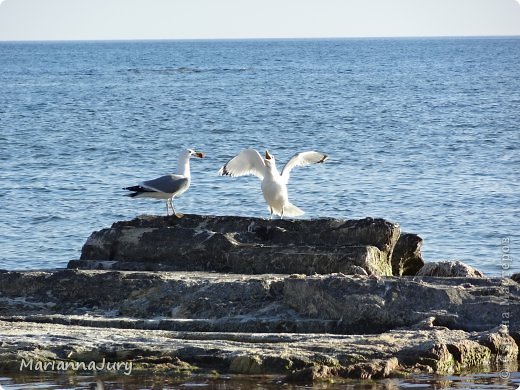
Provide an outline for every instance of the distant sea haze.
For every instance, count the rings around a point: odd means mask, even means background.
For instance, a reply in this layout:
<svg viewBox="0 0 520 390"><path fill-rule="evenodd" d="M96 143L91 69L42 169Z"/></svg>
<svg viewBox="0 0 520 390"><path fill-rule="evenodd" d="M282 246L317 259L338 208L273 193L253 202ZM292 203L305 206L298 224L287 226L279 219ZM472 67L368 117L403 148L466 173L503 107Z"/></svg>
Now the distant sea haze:
<svg viewBox="0 0 520 390"><path fill-rule="evenodd" d="M179 150L188 147L205 152L208 158L191 162L192 180L191 189L174 203L179 212L188 213L269 217L257 178L217 177L218 168L244 148L269 149L281 167L294 152L316 149L331 156L325 164L294 169L289 186L289 200L306 212L304 218L332 217L345 218L381 217L400 224L403 231L417 233L424 239L423 255L427 261L455 259L464 261L493 276L502 273L504 240L509 240L510 272L520 269L513 254L520 253L520 136L520 38L383 39L188 41L0 43L0 179L0 269L64 268L68 260L79 257L81 247L91 232L109 226L114 222L144 214L165 214L165 202L125 198L121 188L174 171Z"/></svg>

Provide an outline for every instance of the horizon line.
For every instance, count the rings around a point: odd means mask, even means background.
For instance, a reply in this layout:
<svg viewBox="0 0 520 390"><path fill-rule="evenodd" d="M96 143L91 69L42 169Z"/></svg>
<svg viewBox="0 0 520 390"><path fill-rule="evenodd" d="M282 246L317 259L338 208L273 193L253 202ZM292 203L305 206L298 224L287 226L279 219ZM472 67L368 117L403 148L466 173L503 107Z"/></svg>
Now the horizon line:
<svg viewBox="0 0 520 390"><path fill-rule="evenodd" d="M55 42L120 42L155 41L246 41L261 40L266 41L273 40L346 40L393 39L430 39L485 38L520 38L520 34L516 35L499 34L495 35L406 35L384 36L350 36L332 37L328 36L316 37L254 37L212 38L208 37L194 38L93 38L49 39L0 39L0 43L6 43Z"/></svg>

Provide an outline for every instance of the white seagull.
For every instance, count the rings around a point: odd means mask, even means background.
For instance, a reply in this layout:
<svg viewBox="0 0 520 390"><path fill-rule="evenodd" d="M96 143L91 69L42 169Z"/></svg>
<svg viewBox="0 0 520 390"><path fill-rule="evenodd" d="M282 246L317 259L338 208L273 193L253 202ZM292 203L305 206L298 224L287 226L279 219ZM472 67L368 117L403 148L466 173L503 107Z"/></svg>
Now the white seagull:
<svg viewBox="0 0 520 390"><path fill-rule="evenodd" d="M226 163L218 172L219 175L235 176L254 175L258 177L262 182L261 187L264 198L267 203L271 219L273 214L279 215L282 219L284 215L291 216L299 216L305 213L302 210L290 203L288 199L287 185L291 171L294 167L303 166L314 163L322 163L327 160L328 156L319 152L313 151L308 151L295 154L287 163L280 174L276 167L275 158L266 150L264 160L255 149L247 149L242 151L236 156Z"/></svg>
<svg viewBox="0 0 520 390"><path fill-rule="evenodd" d="M138 198L143 198L166 199L166 205L167 215L169 215L169 206L171 207L173 214L176 214L173 204L173 198L179 196L183 193L188 190L191 181L190 166L190 158L193 157L203 158L205 155L201 152L199 152L189 149L183 151L179 157L177 167L175 174L170 174L154 179L142 182L139 185L123 188L133 192L127 196Z"/></svg>

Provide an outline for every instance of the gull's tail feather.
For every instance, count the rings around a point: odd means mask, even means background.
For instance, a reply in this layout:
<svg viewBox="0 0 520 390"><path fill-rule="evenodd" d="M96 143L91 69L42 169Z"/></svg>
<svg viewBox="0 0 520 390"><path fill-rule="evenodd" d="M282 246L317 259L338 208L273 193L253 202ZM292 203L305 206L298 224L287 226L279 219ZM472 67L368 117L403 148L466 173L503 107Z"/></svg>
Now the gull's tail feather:
<svg viewBox="0 0 520 390"><path fill-rule="evenodd" d="M288 203L284 206L283 211L283 216L291 217L295 217L300 216L304 214L304 211L294 205L290 203ZM281 216L282 214L282 210L273 208L273 214ZM268 206L268 210L272 210L270 206Z"/></svg>
<svg viewBox="0 0 520 390"><path fill-rule="evenodd" d="M134 197L154 197L150 195L152 195L156 192L139 185L135 185L137 186L126 187L122 189L130 191L132 192L128 194L125 194L125 196Z"/></svg>
<svg viewBox="0 0 520 390"><path fill-rule="evenodd" d="M294 217L303 215L304 213L305 212L296 206L290 203L289 203L284 207L283 212L284 210L284 216Z"/></svg>

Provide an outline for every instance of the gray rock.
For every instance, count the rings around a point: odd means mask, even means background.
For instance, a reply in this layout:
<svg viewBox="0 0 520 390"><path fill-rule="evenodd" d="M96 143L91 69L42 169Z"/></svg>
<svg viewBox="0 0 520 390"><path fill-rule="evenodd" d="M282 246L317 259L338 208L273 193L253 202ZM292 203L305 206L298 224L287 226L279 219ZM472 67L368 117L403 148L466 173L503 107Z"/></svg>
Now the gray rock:
<svg viewBox="0 0 520 390"><path fill-rule="evenodd" d="M0 316L18 321L26 320L55 323L73 323L86 326L106 326L177 330L253 332L286 332L369 333L414 326L418 329L428 329L428 324L458 329L485 331L502 324L505 305L511 319L520 318L520 285L509 279L468 279L429 277L417 278L376 278L368 276L335 274L326 276L284 275L250 275L189 272L146 272L62 270L42 272L12 272L0 273Z"/></svg>
<svg viewBox="0 0 520 390"><path fill-rule="evenodd" d="M392 267L393 275L398 276L414 276L425 264L421 254L421 249L423 242L422 238L415 234L407 233L401 234L393 251L392 258Z"/></svg>
<svg viewBox="0 0 520 390"><path fill-rule="evenodd" d="M516 283L508 279L461 279L433 277L413 278L365 278L340 275L330 275L299 278L289 278L284 281L284 302L302 316L309 318L319 318L338 321L338 327L347 332L379 332L398 327L409 327L427 319L437 326L445 326L453 329L480 330L490 329L501 324L506 304L510 318L520 318L520 288ZM435 317L433 321L428 317Z"/></svg>
<svg viewBox="0 0 520 390"><path fill-rule="evenodd" d="M478 337L478 342L482 345L488 347L493 357L493 362L502 365L515 360L518 356L518 351L519 349L514 338L509 333L508 327L504 325L501 325L488 332L485 332Z"/></svg>
<svg viewBox="0 0 520 390"><path fill-rule="evenodd" d="M181 218L143 216L130 221L116 223L110 228L95 232L89 237L82 250L81 258L70 262L67 268L134 270L189 271L209 271L256 274L269 273L302 273L307 275L340 272L347 274L362 274L361 267L367 274L392 275L391 257L400 233L399 226L381 219L344 220L334 219L304 220L267 220L255 218L216 216L185 215Z"/></svg>
<svg viewBox="0 0 520 390"><path fill-rule="evenodd" d="M480 271L460 261L441 261L437 262L426 263L417 273L417 276L425 276L448 277L478 278L483 278L484 274Z"/></svg>
<svg viewBox="0 0 520 390"><path fill-rule="evenodd" d="M146 374L167 371L173 374L183 371L185 376L192 372L198 376L219 373L265 374L286 374L288 381L309 382L339 377L364 379L385 377L415 371L419 368L423 371L441 373L459 372L468 368L492 369L492 361L500 361L504 364L514 364L518 356L513 354L502 354L476 341L493 335L438 328L420 331L396 330L380 334L358 335L251 333L210 333L87 327L72 325L58 325L46 326L29 322L13 323L0 320L0 371L4 373L19 372L21 361L46 362L72 361L79 362L102 361L132 363L132 375ZM508 336L503 333L500 338Z"/></svg>
<svg viewBox="0 0 520 390"><path fill-rule="evenodd" d="M427 264L416 277L387 277L393 273L414 275L423 262L420 254L421 238L412 234L400 235L399 226L380 219L346 220L268 220L249 218L187 215L182 217L139 217L93 233L83 247L81 259L70 262L67 270L31 271L0 271L0 372L19 371L21 359L40 361L97 361L106 360L132 362L135 373L167 372L177 375L228 373L244 375L283 374L287 381L309 383L334 377L372 379L419 371L446 373L511 364L517 361L520 338L520 284L511 279L490 279L459 261Z"/></svg>
<svg viewBox="0 0 520 390"><path fill-rule="evenodd" d="M357 363L353 365L348 367L344 375L348 377L354 378L367 379L380 379L389 377L393 373L399 369L399 361L396 357L392 357L388 359L374 359L367 362Z"/></svg>
<svg viewBox="0 0 520 390"><path fill-rule="evenodd" d="M288 374L285 379L287 382L294 383L311 383L329 379L329 378L334 377L339 375L339 370L335 367L331 367L324 365L320 364L316 364L299 370L296 370Z"/></svg>
<svg viewBox="0 0 520 390"><path fill-rule="evenodd" d="M56 270L50 271L0 272L0 372L19 371L21 359L40 361L99 361L103 360L133 362L135 372L147 374L161 370L175 373L209 375L213 372L244 374L284 374L287 381L310 382L336 377L355 378L383 378L404 372L421 371L444 373L515 362L518 357L518 322L510 324L514 330L509 336L508 328L501 325L505 307L511 320L520 318L520 285L509 279L470 279L433 277L413 278L382 278L371 276L334 274L326 276L221 274L193 272L152 272Z"/></svg>

